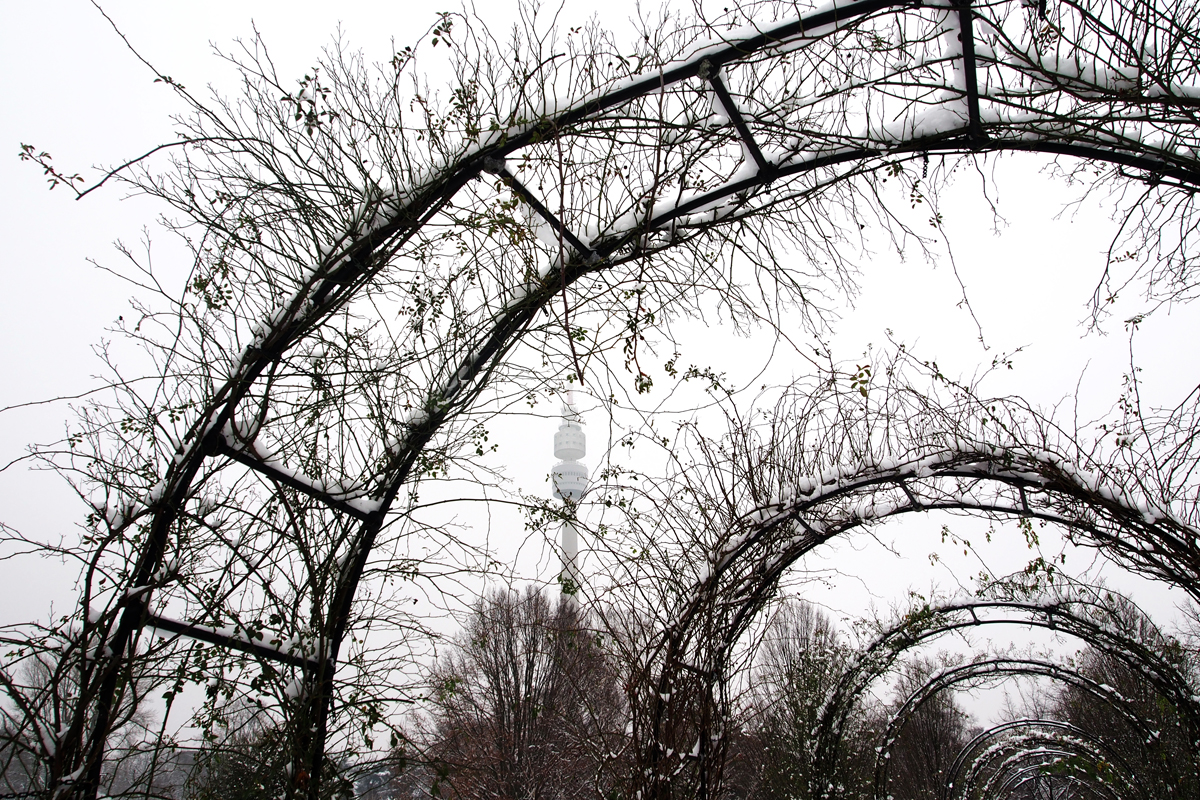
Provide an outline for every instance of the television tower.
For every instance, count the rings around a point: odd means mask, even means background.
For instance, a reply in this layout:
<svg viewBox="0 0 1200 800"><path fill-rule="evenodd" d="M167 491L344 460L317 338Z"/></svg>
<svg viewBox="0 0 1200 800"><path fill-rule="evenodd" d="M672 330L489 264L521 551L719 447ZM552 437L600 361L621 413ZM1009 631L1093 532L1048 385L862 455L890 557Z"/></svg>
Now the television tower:
<svg viewBox="0 0 1200 800"><path fill-rule="evenodd" d="M573 391L568 391L566 401L562 410L562 420L554 438L554 456L560 460L552 469L553 488L555 497L564 501L567 506L567 518L562 527L561 540L562 568L559 579L564 594L575 595L582 584L578 566L578 534L574 521L575 506L582 497L587 485L588 473L587 467L579 462L586 454L586 440L579 414L575 408Z"/></svg>

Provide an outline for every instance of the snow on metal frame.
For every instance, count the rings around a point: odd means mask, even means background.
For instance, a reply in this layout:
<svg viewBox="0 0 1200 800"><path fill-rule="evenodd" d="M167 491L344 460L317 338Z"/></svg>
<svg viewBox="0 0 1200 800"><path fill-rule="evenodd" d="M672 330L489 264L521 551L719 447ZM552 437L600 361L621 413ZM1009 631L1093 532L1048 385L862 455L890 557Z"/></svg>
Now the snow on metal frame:
<svg viewBox="0 0 1200 800"><path fill-rule="evenodd" d="M795 490L767 506L745 512L744 529L730 531L725 545L711 555L711 565L687 596L693 598L661 635L654 728L644 744L656 772L646 790L679 774L679 767L659 757L664 748L680 749L681 742L658 745L665 731L672 730L674 716L688 712L670 700L686 671L722 672L723 662L790 566L815 547L852 530L902 514L934 510L1041 519L1067 527L1130 564L1175 585L1187 586L1200 558L1196 530L1164 509L1151 509L1146 500L1109 485L1099 476L1078 470L1053 453L1005 451L989 446L964 446L902 461L885 459L876 464L855 464L810 478L798 478ZM1177 706L1193 726L1200 730L1200 708L1183 681L1142 645L1072 609L1082 601L1068 598L1058 605L1037 607L1008 602L976 605L1017 612L1027 624L1062 628L1131 663L1135 662ZM970 606L951 606L931 611L931 629L986 624ZM836 708L826 709L821 734L823 763L829 763L839 735ZM860 671L869 675L871 660L891 641L886 635L867 650ZM842 702L864 687L842 687ZM720 636L705 635L716 619ZM953 615L970 611L970 617L957 620ZM1161 554L1147 559L1147 551Z"/></svg>
<svg viewBox="0 0 1200 800"><path fill-rule="evenodd" d="M1151 796L1136 771L1111 743L1067 722L1031 718L1006 721L980 732L964 747L948 770L942 792L942 800L966 799L973 796L991 796L980 792L979 781L986 776L988 783L1011 766L1008 760L1041 745L1056 745L1075 755L1089 757L1093 763L1101 758L1114 767L1110 777L1123 783L1130 792L1146 800ZM1139 739L1144 759L1148 757L1148 745Z"/></svg>
<svg viewBox="0 0 1200 800"><path fill-rule="evenodd" d="M1129 667L1133 673L1145 676L1161 696L1177 710L1189 739L1200 734L1200 706L1186 677L1151 644L1129 630L1114 613L1114 599L1088 587L1060 586L1037 602L1009 600L967 600L918 609L900 620L866 647L844 675L822 709L822 720L816 756L817 769L832 775L843 727L854 699L894 666L904 652L936 637L964 628L995 624L1013 624L1045 628L1075 637ZM890 737L903 726L905 714L911 714L921 700L915 699L889 723ZM1119 709L1137 727L1144 727L1132 706ZM1110 692L1109 699L1124 702L1124 697ZM891 739L878 750L883 758ZM933 686L940 678L933 675L926 685ZM965 762L970 745L959 756ZM953 673L972 678L978 673Z"/></svg>
<svg viewBox="0 0 1200 800"><path fill-rule="evenodd" d="M1110 686L1091 679L1071 667L1033 658L1008 658L994 657L983 661L970 663L947 669L932 676L920 687L910 695L890 719L882 739L882 746L876 750L874 795L877 800L886 800L892 747L902 727L916 710L939 692L957 684L988 680L993 677L1038 675L1081 689L1107 705L1149 739L1153 739L1153 732L1138 714L1130 701ZM983 796L1006 796L1001 793L987 793Z"/></svg>
<svg viewBox="0 0 1200 800"><path fill-rule="evenodd" d="M161 580L169 530L190 496L192 484L207 458L232 458L361 522L347 550L329 613L333 628L312 682L329 686L355 591L379 528L423 449L462 404L472 399L491 366L505 357L531 318L562 286L625 261L636 251L664 248L705 227L723 224L818 188L807 177L837 171L839 166L923 153L1033 151L1095 159L1135 170L1145 180L1200 186L1192 109L1198 105L1195 75L1156 75L1149 55L1143 63L1111 64L1071 60L1019 45L1011 29L1022 13L1018 3L919 3L868 0L831 4L764 30L746 30L713 41L650 75L616 83L578 100L554 100L503 130L489 131L411 185L384 192L358 226L329 243L299 289L264 319L233 373L214 395L184 441L158 490L121 516L119 528L147 514L152 518L119 621L107 636L106 650L115 654L96 679L96 711L82 763L93 776L79 786L94 797L120 668L147 617L153 587ZM648 125L674 126L704 145L693 165L706 161L715 181L703 190L685 191L681 172L676 195L607 219L560 219L543 203L538 212L576 251L521 286L510 287L510 299L461 357L441 371L448 377L430 387L426 407L409 420L401 437L387 446L390 455L382 492L312 484L288 466L260 456L229 435L240 404L270 365L352 299L394 251L412 236L481 171L490 171L526 188L534 183L505 168L506 160L548 141L569 139L623 109L649 113L638 101L668 92L716 94L708 116L647 120ZM769 99L738 94L738 76L847 31L864 18L891 14L932 28L934 34L906 64L867 59L871 74L850 75L839 85L824 84L786 109L772 108ZM828 114L832 127L812 129L813 111L857 94L874 98L863 115ZM940 506L986 511L994 506L962 493L935 501ZM859 523L900 511L900 507L874 505L853 512ZM312 784L317 786L327 705L320 709ZM913 94L894 97L907 79ZM911 490L917 477L899 481Z"/></svg>

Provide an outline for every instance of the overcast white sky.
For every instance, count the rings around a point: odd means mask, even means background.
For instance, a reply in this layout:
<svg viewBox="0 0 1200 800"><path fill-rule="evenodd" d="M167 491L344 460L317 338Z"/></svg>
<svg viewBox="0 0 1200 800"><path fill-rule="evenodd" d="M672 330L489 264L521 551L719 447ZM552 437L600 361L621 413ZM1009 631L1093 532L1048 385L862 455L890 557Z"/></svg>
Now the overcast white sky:
<svg viewBox="0 0 1200 800"><path fill-rule="evenodd" d="M130 54L92 4L78 0L51 0L35 3L0 0L0 238L0 408L85 391L100 368L91 349L104 339L106 326L128 310L128 289L86 261L113 259L112 240L137 241L144 226L154 226L155 207L141 199L123 200L119 186L76 203L61 189L49 193L39 170L16 159L21 142L49 151L63 170L91 175L91 165L111 165L169 139L173 96ZM997 236L976 182L962 180L943 209L959 270L991 350L983 351L971 316L956 306L962 293L945 258L934 266L913 258L904 263L885 251L863 271L861 295L838 327L834 355L850 359L885 339L885 329L953 373L968 375L996 354L1026 346L1015 371L991 388L1051 404L1079 390L1092 414L1114 403L1127 362L1127 342L1120 320L1142 309L1135 298L1118 310L1105 335L1086 334L1082 324L1111 228L1099 203L1059 216L1070 195L1038 171L1043 159L1025 156L1005 158L996 168L995 196L1005 220ZM194 89L210 82L229 90L233 72L212 56L210 45L250 36L252 19L271 47L280 73L301 75L341 22L344 38L374 60L386 60L394 50L428 28L440 6L413 2L110 2L103 6L139 50L163 72ZM855 605L948 578L945 565L930 569L927 554L937 546L935 524L905 528L904 561L877 548L837 556L838 569L864 575L827 603L852 611ZM0 473L0 519L33 535L70 537L83 511L56 477L15 466ZM1137 339L1148 390L1163 401L1183 396L1196 373L1194 312L1158 313ZM1 570L0 603L3 621L43 614L51 599L65 597L74 571L44 567ZM0 412L0 464L19 456L28 443L61 437L70 408L60 404ZM529 437L544 437L545 451L513 459L513 479L532 491L544 486L553 424L502 432L512 453ZM755 343L697 330L698 342L736 379ZM623 28L633 4L566 0L563 22L575 25L595 12L608 27ZM480 14L503 26L513 7L509 1L479 5ZM1163 613L1171 611L1171 598L1138 594L1138 599ZM952 567L972 573L978 568L963 560Z"/></svg>

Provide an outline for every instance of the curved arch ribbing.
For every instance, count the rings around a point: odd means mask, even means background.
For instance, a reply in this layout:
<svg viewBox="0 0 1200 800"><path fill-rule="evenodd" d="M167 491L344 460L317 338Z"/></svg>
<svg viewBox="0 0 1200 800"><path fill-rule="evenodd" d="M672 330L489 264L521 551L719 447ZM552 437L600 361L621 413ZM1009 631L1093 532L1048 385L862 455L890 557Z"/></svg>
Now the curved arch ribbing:
<svg viewBox="0 0 1200 800"><path fill-rule="evenodd" d="M1200 165L1194 148L1196 97L1149 60L1111 74L1083 73L1021 45L1011 34L1022 13L1017 3L919 3L867 0L817 9L798 18L711 42L649 74L615 81L571 100L519 108L492 130L454 146L409 185L365 193L369 211L326 245L290 295L281 296L232 367L200 405L161 481L135 511L113 517L116 536L143 527L118 612L95 623L93 653L81 669L81 712L60 735L54 788L95 797L114 704L143 628L149 625L304 669L312 709L310 791L318 792L332 684L359 585L378 536L434 438L474 403L487 381L551 302L585 280L676 247L736 221L813 201L823 192L896 160L930 154L1032 151L1109 162L1151 185L1200 187ZM375 281L399 252L481 174L524 200L560 243L549 265L495 288L494 309L428 368L422 396L392 439L381 444L377 468L353 486L332 486L305 476L257 445L280 364ZM724 630L734 641L783 569L815 544L873 519L930 508L1032 516L1074 526L1127 561L1162 577L1200 573L1194 534L1187 526L1118 495L1102 497L1068 466L1038 453L1001 454L967 450L930 455L933 460L888 468L879 464L797 491L793 501L760 511L699 591L741 598ZM279 493L294 492L316 504L344 534L335 547L339 572L313 614L319 621L310 641L285 647L197 620L172 619L154 611L154 600L171 586L168 552L173 531L197 496L196 481L213 464L238 464ZM523 166L549 146L572 147L604 132L623 147L651 146L634 134L613 134L615 116L654 132L669 162L648 193L586 211L549 201ZM761 74L828 43L849 47L843 38L881 18L909 27L925 61L897 66L868 47L841 85L814 72L812 93L779 106L754 95ZM1081 36L1116 54L1124 45L1086 6L1071 6L1061 13ZM700 612L697 606L666 641L667 663L686 663L688 621ZM996 487L991 498L946 489L955 482ZM867 98L862 115L845 113L836 105L852 95ZM879 498L869 510L842 509L843 500L870 495ZM600 180L579 169L580 181Z"/></svg>

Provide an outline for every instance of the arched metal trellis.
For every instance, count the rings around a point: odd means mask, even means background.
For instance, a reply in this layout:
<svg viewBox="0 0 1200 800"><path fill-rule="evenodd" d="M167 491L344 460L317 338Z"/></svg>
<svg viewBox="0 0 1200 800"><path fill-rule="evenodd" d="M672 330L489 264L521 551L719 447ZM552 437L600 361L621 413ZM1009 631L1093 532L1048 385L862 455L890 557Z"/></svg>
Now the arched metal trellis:
<svg viewBox="0 0 1200 800"><path fill-rule="evenodd" d="M1051 520L1077 531L1115 555L1180 586L1189 586L1191 528L1138 507L1142 501L1120 496L1092 476L1082 476L1050 454L977 449L963 441L960 449L899 462L864 465L815 477L798 477L791 496L745 514L742 529L730 531L722 549L714 554L711 574L697 587L662 640L651 703L654 725L646 743L648 759L664 784L677 779L680 765L661 755L666 752L687 753L695 730L676 721L696 716L696 710L684 704L712 689L679 690L688 683L719 681L730 653L788 568L814 547L872 522L911 512L941 510ZM1197 715L1188 686L1151 648L1089 614L1087 602L1077 598L1049 605L1003 601L926 609L878 640L863 657L861 670L851 670L826 708L817 761L828 769L835 763L839 729L837 716L876 673L869 666L882 659L883 670L907 647L938 631L1015 620L1041 627L1061 629L1137 665L1195 726ZM1172 556L1144 558L1151 551ZM702 761L691 766L702 772L706 767ZM1155 530L1164 525L1175 530Z"/></svg>
<svg viewBox="0 0 1200 800"><path fill-rule="evenodd" d="M1115 788L1104 783L1097 786L1095 781L1089 780L1089 776L1079 774L1081 770L1076 765L1068 763L1065 768L1055 759L1061 759L1060 754L1048 753L1039 758L1037 754L1027 754L1020 760L1033 762L1005 772L1005 779L989 789L996 792L998 796L1019 796L1023 789L1036 798L1053 798L1063 796L1061 792L1063 785L1068 789L1091 790L1101 795L1116 798L1122 797ZM1055 785L1060 787L1059 792L1055 792Z"/></svg>
<svg viewBox="0 0 1200 800"><path fill-rule="evenodd" d="M1085 730L1066 722L1041 719L1019 719L999 724L981 732L966 745L946 773L946 780L942 797L947 800L952 797L961 798L988 797L996 778L1003 780L1033 754L1047 753L1051 759L1081 759L1090 770L1093 783L1113 787L1112 796L1146 798L1153 796L1131 763L1108 742Z"/></svg>
<svg viewBox="0 0 1200 800"><path fill-rule="evenodd" d="M1101 603L1094 597L1068 592L1040 603L1009 600L950 603L916 609L868 645L838 683L826 705L816 759L820 770L832 774L850 707L871 682L892 669L905 652L945 633L990 625L1017 624L1060 632L1079 639L1144 678L1178 715L1184 740L1192 742L1200 735L1200 713L1186 675L1164 657L1165 642L1148 642L1128 628L1128 620L1117 615L1111 603ZM952 674L967 677L987 674L987 659ZM1135 727L1146 727L1133 711L1117 709L1128 716ZM1191 765L1193 776L1198 765Z"/></svg>
<svg viewBox="0 0 1200 800"><path fill-rule="evenodd" d="M213 309L250 301L210 292L235 258L268 286L225 348L220 370L193 361L179 367L200 393L171 411L181 426L174 451L142 498L97 509L105 542L128 543L128 562L108 610L85 616L75 713L50 737L51 793L96 797L116 708L134 684L140 633L149 628L224 648L302 675L284 702L298 709L293 776L287 791L319 795L336 674L349 662L345 649L363 579L385 529L404 513L406 492L421 475L437 471L441 442L554 301L605 302L628 280L633 294L701 282L702 264L676 276L660 271L673 250L719 248L721 230L754 218L783 220L800 249L840 224L835 211L855 181L929 155L1018 151L1076 157L1112 166L1111 178L1138 181L1182 215L1200 181L1193 36L1178 5L860 0L836 4L739 31L716 31L685 55L647 58L623 77L580 82L547 59L500 99L512 113L465 123L463 140L434 124L421 164L387 139L407 135L401 123L356 140L350 118L368 126L376 112L344 103L306 77L306 92L286 96L313 145L297 132L296 159L242 117L200 113L178 193L167 183L146 182L196 215L205 202L223 209L196 252L212 270L194 285ZM1088 480L1045 454L976 452L966 449L907 464L875 465L852 475L821 476L775 509L761 509L701 589L729 600L728 638L735 639L783 569L814 544L873 519L930 507L1033 516L1071 524L1135 565L1167 578L1200 574L1194 531L1166 513L1114 492L1102 498ZM348 304L409 280L419 316L457 285L474 286L449 313L445 336L415 359L406 340L371 364L348 344L340 369L380 384L405 383L370 409L344 417L333 437L302 455L288 429L332 404L352 405L317 367L326 333L353 342L360 331L333 329ZM464 236L511 234L513 223L479 212L506 191L530 209L531 226L549 233L542 260L472 266L437 279L434 268L396 275L398 259L426 265L438 225ZM321 547L296 553L296 569L309 576L305 595L269 598L250 623L235 601L270 553L298 548L299 531L321 531ZM224 476L231 481L258 480L263 497L252 510L204 493ZM228 539L209 521L214 513L247 514L262 540ZM409 169L379 178L356 153L366 139ZM688 661L690 615L685 614L667 649L668 673ZM200 591L180 577L200 563L231 566ZM323 184L316 165L360 177L365 186ZM470 108L483 79L467 76L456 98ZM781 267L774 276L781 287L804 283ZM568 99L558 98L551 73L571 84ZM335 566L329 579L315 577L317 564ZM321 138L339 124L343 140Z"/></svg>
<svg viewBox="0 0 1200 800"><path fill-rule="evenodd" d="M1075 686L1108 706L1150 742L1155 740L1154 732L1130 705L1129 701L1112 687L1095 681L1073 670L1054 663L1032 659L995 658L966 664L946 670L933 676L906 700L893 716L883 736L883 743L877 755L875 773L875 798L882 800L889 796L887 790L892 747L900 730L908 719L920 706L938 693L956 684L1004 676L1040 676ZM1028 761L1031 755L1040 761L1043 754L1053 759L1070 750L1047 753L1034 748L1021 750L1009 758L1017 763ZM1006 778L996 775L986 783L984 797L1005 796L1003 792L997 792L992 781L1001 782ZM1187 765L1171 765L1185 769Z"/></svg>

